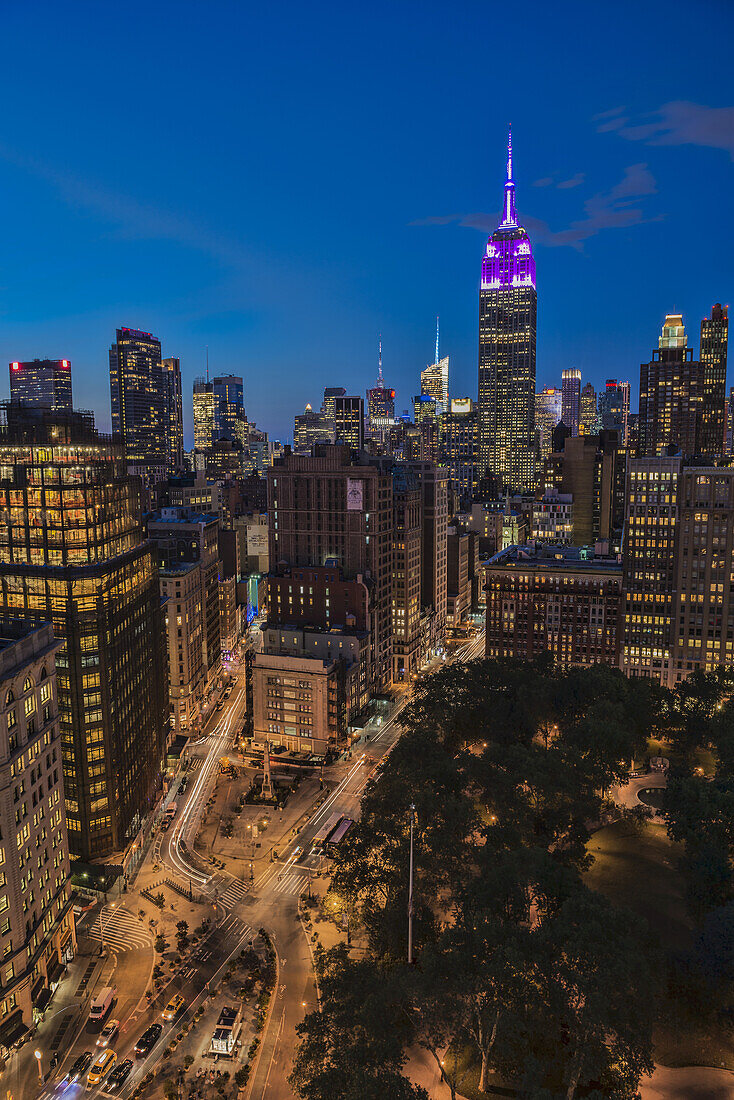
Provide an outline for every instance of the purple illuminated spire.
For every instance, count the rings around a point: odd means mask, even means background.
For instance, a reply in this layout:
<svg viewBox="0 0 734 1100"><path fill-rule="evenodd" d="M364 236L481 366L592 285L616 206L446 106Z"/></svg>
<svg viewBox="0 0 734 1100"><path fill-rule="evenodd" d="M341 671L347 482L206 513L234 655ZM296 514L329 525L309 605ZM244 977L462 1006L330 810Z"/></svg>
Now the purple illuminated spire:
<svg viewBox="0 0 734 1100"><path fill-rule="evenodd" d="M511 125L508 134L508 145L507 176L505 185L504 206L504 217L501 225L507 227L517 227L517 223L515 205L515 186L512 174L512 144Z"/></svg>
<svg viewBox="0 0 734 1100"><path fill-rule="evenodd" d="M482 264L481 289L489 290L530 286L535 289L535 264L527 231L518 224L515 203L515 183L513 177L511 127L508 137L507 175L505 184L503 217L497 229L489 238Z"/></svg>

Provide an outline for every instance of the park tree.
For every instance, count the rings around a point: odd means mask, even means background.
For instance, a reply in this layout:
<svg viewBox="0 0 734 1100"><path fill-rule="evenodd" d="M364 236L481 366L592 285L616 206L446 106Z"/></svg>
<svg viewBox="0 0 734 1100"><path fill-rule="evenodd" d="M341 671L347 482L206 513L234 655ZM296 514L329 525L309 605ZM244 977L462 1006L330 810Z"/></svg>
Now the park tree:
<svg viewBox="0 0 734 1100"><path fill-rule="evenodd" d="M597 1088L602 1096L624 1100L636 1096L641 1075L653 1072L652 1037L655 986L652 942L645 926L629 912L616 908L599 894L580 886L543 924L539 962L545 973L546 1000L545 1029L553 1035L553 1061L550 1065L541 1057L536 1060L534 1073L540 1068L543 1080L535 1080L537 1085L547 1084L549 1080L562 1084L566 1100L573 1100L581 1086Z"/></svg>
<svg viewBox="0 0 734 1100"><path fill-rule="evenodd" d="M389 977L373 959L352 961L342 945L324 953L319 962L322 1011L310 1012L296 1028L299 1040L289 1081L296 1095L303 1100L387 1100L428 1100L425 1090L412 1084L401 1072L406 1060L404 1047L410 1038L410 1027L404 1008L396 997Z"/></svg>

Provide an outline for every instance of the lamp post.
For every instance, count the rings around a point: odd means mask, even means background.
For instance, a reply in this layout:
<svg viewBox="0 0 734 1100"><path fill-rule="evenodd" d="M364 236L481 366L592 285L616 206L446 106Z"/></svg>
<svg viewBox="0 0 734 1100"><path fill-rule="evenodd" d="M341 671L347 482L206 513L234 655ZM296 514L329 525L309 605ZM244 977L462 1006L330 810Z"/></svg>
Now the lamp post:
<svg viewBox="0 0 734 1100"><path fill-rule="evenodd" d="M44 1075L42 1065L42 1052L37 1049L34 1053L37 1063L39 1079L40 1084L43 1085L44 1083Z"/></svg>
<svg viewBox="0 0 734 1100"><path fill-rule="evenodd" d="M413 922L413 884L414 840L415 808L414 804L410 805L410 850L409 873L408 910L408 942L407 951L408 965L412 964L413 945L412 940L413 930L412 926Z"/></svg>

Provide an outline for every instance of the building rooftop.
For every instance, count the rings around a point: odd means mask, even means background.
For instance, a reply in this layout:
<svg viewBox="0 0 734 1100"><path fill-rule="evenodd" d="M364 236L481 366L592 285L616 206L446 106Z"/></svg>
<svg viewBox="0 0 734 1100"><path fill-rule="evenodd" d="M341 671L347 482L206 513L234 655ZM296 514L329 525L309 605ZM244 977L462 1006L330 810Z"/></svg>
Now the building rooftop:
<svg viewBox="0 0 734 1100"><path fill-rule="evenodd" d="M60 647L61 643L55 640L52 625L43 621L33 622L18 620L1 620L0 625L0 678L6 678L14 674L15 670L43 655Z"/></svg>
<svg viewBox="0 0 734 1100"><path fill-rule="evenodd" d="M559 568L565 570L622 572L621 559L615 556L599 552L593 547L582 547L531 542L523 545L511 545L500 551L482 565L485 568L520 565L527 568L537 567L547 569Z"/></svg>

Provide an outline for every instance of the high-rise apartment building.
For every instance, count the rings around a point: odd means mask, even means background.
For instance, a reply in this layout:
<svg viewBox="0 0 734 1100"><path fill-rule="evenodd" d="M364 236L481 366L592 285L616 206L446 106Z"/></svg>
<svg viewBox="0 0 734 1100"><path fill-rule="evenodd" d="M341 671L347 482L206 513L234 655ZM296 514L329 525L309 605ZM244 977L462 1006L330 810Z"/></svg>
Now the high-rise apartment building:
<svg viewBox="0 0 734 1100"><path fill-rule="evenodd" d="M731 667L734 662L734 599L730 582L734 566L734 468L693 466L682 469L679 484L679 510L674 587L673 655L668 680L669 687L697 670L710 671L720 666Z"/></svg>
<svg viewBox="0 0 734 1100"><path fill-rule="evenodd" d="M442 464L448 468L450 481L450 489L456 497L472 497L477 490L478 478L478 414L476 403L469 398L451 398L449 412L444 413L441 419L442 437Z"/></svg>
<svg viewBox="0 0 734 1100"><path fill-rule="evenodd" d="M421 488L415 471L403 463L393 468L393 537L394 541L392 608L393 652L393 679L397 682L408 681L422 664L421 627L422 537L423 532Z"/></svg>
<svg viewBox="0 0 734 1100"><path fill-rule="evenodd" d="M581 376L581 371L576 368L562 370L562 421L570 429L572 437L578 435L580 422Z"/></svg>
<svg viewBox="0 0 734 1100"><path fill-rule="evenodd" d="M702 375L699 362L693 360L693 351L689 348L681 314L666 316L659 342L659 348L653 351L651 361L640 365L640 398L638 455L642 456L657 456L670 446L680 450L686 456L695 455L697 448L697 436L703 397Z"/></svg>
<svg viewBox="0 0 734 1100"><path fill-rule="evenodd" d="M335 396L334 401L335 442L344 444L356 450L362 450L364 446L364 400L359 396L339 394Z"/></svg>
<svg viewBox="0 0 734 1100"><path fill-rule="evenodd" d="M283 563L291 568L335 564L348 582L362 576L367 582L370 596L369 621L371 652L370 689L374 694L387 690L392 682L392 626L391 607L393 523L392 480L389 466L384 460L370 459L363 453L355 455L345 446L316 445L312 457L286 455L268 473L270 543L268 552L272 569Z"/></svg>
<svg viewBox="0 0 734 1100"><path fill-rule="evenodd" d="M203 659L206 676L206 686L210 689L221 670L221 643L219 597L218 519L216 515L195 512L179 507L165 507L160 513L148 518L146 535L156 544L161 565L168 570L182 563L200 563L201 601L204 628L203 641Z"/></svg>
<svg viewBox="0 0 734 1100"><path fill-rule="evenodd" d="M710 318L704 318L701 324L701 335L700 358L702 373L702 401L697 452L709 458L721 457L725 452L726 426L726 380L728 337L728 308L716 303L712 309Z"/></svg>
<svg viewBox="0 0 734 1100"><path fill-rule="evenodd" d="M512 145L509 141L503 217L497 229L489 238L482 264L480 299L478 382L480 478L492 474L506 487L520 490L532 488L535 478L535 398L537 301L535 263L528 234L518 223L515 208L515 185L512 172Z"/></svg>
<svg viewBox="0 0 734 1100"><path fill-rule="evenodd" d="M204 625L202 609L202 591L201 564L197 562L183 562L160 568L160 586L165 609L168 651L169 695L171 728L174 733L194 731L199 725L205 682L204 653Z"/></svg>
<svg viewBox="0 0 734 1100"><path fill-rule="evenodd" d="M676 550L679 520L679 485L682 463L681 457L644 457L629 460L624 549L625 610L621 654L621 666L627 675L646 676L666 685L669 680L677 612L675 587L676 575Z"/></svg>
<svg viewBox="0 0 734 1100"><path fill-rule="evenodd" d="M10 399L32 407L42 407L62 412L72 412L72 365L70 360L35 359L31 361L14 361L9 364Z"/></svg>
<svg viewBox="0 0 734 1100"><path fill-rule="evenodd" d="M161 360L165 393L166 417L166 467L168 473L175 474L183 470L183 431L182 386L180 360L176 357L169 357Z"/></svg>
<svg viewBox="0 0 734 1100"><path fill-rule="evenodd" d="M66 964L75 956L76 942L69 878L69 856L62 775L62 755L54 655L64 644L54 639L51 625L19 621L4 621L0 630L0 788L4 793L0 809L0 830L4 847L0 883L0 936L3 947L2 981L0 991L0 1046L5 1054L36 1023L34 1012L43 1012Z"/></svg>
<svg viewBox="0 0 734 1100"><path fill-rule="evenodd" d="M422 524L421 574L421 605L430 618L429 640L427 648L432 649L443 644L446 630L447 606L447 548L449 475L447 470L428 461L413 461L408 464L409 468L417 477L421 492Z"/></svg>
<svg viewBox="0 0 734 1100"><path fill-rule="evenodd" d="M560 388L547 386L535 394L535 419L536 429L540 437L540 454L541 462L545 462L552 450L552 432L562 418L562 392Z"/></svg>
<svg viewBox="0 0 734 1100"><path fill-rule="evenodd" d="M581 390L580 399L580 416L579 433L586 435L596 434L599 431L600 425L597 394L592 384L588 381Z"/></svg>
<svg viewBox="0 0 734 1100"><path fill-rule="evenodd" d="M0 424L0 617L49 621L62 645L56 660L69 849L83 859L98 859L125 848L138 831L153 802L166 741L168 717L166 659L157 565L153 547L142 539L139 481L128 476L121 446L97 435L85 417L8 406L3 409Z"/></svg>
<svg viewBox="0 0 734 1100"><path fill-rule="evenodd" d="M121 328L116 330L116 339L109 352L112 424L113 435L119 437L122 442L129 472L139 474L147 481L154 481L165 476L167 461L167 437L169 428L168 381L162 369L160 340L152 334L128 328Z"/></svg>
<svg viewBox="0 0 734 1100"><path fill-rule="evenodd" d="M621 445L621 431L602 431L597 435L589 436L565 437L559 450L552 453L545 466L544 483L545 487L554 486L559 493L570 495L573 503L571 542L578 546L592 545L601 540L608 540L613 548L621 543L625 509L625 487L627 452Z"/></svg>

